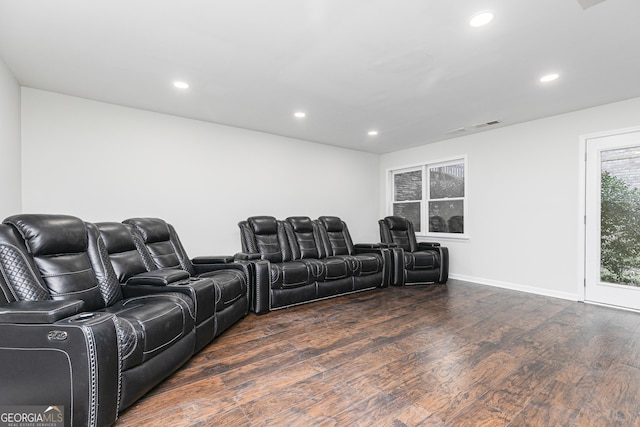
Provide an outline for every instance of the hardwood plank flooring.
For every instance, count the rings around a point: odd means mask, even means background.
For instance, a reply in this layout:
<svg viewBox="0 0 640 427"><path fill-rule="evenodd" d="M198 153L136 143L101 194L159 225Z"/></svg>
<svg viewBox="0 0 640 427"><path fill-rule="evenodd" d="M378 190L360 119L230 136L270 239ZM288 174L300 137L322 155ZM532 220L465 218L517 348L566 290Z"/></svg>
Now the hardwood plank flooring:
<svg viewBox="0 0 640 427"><path fill-rule="evenodd" d="M446 286L440 285L380 289L299 306L259 316L250 314L195 356L185 366L120 415L117 426L429 426L640 426L640 314L458 281L451 279Z"/></svg>

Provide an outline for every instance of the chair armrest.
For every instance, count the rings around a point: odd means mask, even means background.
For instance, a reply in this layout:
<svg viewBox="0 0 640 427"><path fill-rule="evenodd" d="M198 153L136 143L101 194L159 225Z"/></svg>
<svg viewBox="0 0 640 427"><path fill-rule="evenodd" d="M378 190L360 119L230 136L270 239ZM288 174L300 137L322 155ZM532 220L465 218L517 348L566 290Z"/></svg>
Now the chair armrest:
<svg viewBox="0 0 640 427"><path fill-rule="evenodd" d="M250 288L251 296L251 310L256 314L263 314L268 313L271 309L271 289L270 285L271 281L271 263L266 260L255 260L247 262L251 267L253 275Z"/></svg>
<svg viewBox="0 0 640 427"><path fill-rule="evenodd" d="M53 323L60 320L74 315L82 311L84 302L80 300L45 300L41 301L17 301L0 307L0 323L29 324L44 324Z"/></svg>
<svg viewBox="0 0 640 427"><path fill-rule="evenodd" d="M238 260L247 261L251 261L260 260L262 256L260 253L237 253L234 255L234 259Z"/></svg>
<svg viewBox="0 0 640 427"><path fill-rule="evenodd" d="M381 243L362 243L358 244L354 244L354 248L355 254L377 254L382 258L383 266L383 278L381 287L388 287L391 282L393 272L392 259L392 252L394 249L389 248L387 244Z"/></svg>
<svg viewBox="0 0 640 427"><path fill-rule="evenodd" d="M192 259L191 261L197 276L200 276L206 273L227 269L235 269L243 271L247 277L249 275L247 267L236 262L235 256L201 256Z"/></svg>
<svg viewBox="0 0 640 427"><path fill-rule="evenodd" d="M354 244L354 248L357 249L379 249L385 247L384 244L378 243L357 243L359 244Z"/></svg>
<svg viewBox="0 0 640 427"><path fill-rule="evenodd" d="M194 258L190 261L195 265L204 264L228 264L234 261L234 256L200 256Z"/></svg>
<svg viewBox="0 0 640 427"><path fill-rule="evenodd" d="M0 355L4 369L0 370L0 393L3 405L42 405L51 402L64 407L64 425L85 426L111 426L116 420L120 395L120 356L118 352L118 338L113 314L104 312L80 313L51 324L0 324L0 336L2 340ZM28 303L66 303L72 305L78 301L48 300Z"/></svg>
<svg viewBox="0 0 640 427"><path fill-rule="evenodd" d="M379 243L382 247L389 248L397 248L398 246L398 244L396 243Z"/></svg>
<svg viewBox="0 0 640 427"><path fill-rule="evenodd" d="M440 243L434 242L418 242L418 249L421 250L434 249L438 247L440 247Z"/></svg>
<svg viewBox="0 0 640 427"><path fill-rule="evenodd" d="M404 285L405 281L405 263L404 250L400 247L394 246L387 249L391 254L392 269L390 281L392 285L400 286Z"/></svg>
<svg viewBox="0 0 640 427"><path fill-rule="evenodd" d="M173 283L189 279L190 276L188 272L183 270L178 270L162 269L138 274L128 279L125 286L147 285L160 286L166 286Z"/></svg>
<svg viewBox="0 0 640 427"><path fill-rule="evenodd" d="M192 263L196 276L200 277L208 273L216 271L233 269L243 271L248 281L250 275L248 266L246 261L242 261L236 260L231 257L216 257L218 260L218 262L210 263ZM226 258L229 262L220 262L221 258ZM207 258L203 257L202 262Z"/></svg>
<svg viewBox="0 0 640 427"><path fill-rule="evenodd" d="M382 251L386 249L383 245L376 243L360 243L358 244L354 244L354 251L356 254L369 253L376 253L380 254Z"/></svg>

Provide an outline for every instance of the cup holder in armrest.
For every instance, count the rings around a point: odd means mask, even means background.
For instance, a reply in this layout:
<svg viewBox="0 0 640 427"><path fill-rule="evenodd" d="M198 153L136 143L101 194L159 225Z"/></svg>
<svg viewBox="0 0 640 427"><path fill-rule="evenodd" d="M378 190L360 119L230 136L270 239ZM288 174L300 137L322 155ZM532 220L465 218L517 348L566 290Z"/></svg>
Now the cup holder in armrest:
<svg viewBox="0 0 640 427"><path fill-rule="evenodd" d="M97 314L95 313L82 313L76 316L75 317L76 320L87 320L85 319L96 317Z"/></svg>
<svg viewBox="0 0 640 427"><path fill-rule="evenodd" d="M174 283L174 285L182 286L186 286L190 287L194 289L201 289L215 286L212 279L207 277L191 277L181 282Z"/></svg>
<svg viewBox="0 0 640 427"><path fill-rule="evenodd" d="M77 315L71 317L66 320L69 323L76 323L85 322L90 320L94 320L105 316L106 315L111 315L107 313L88 312L84 312Z"/></svg>

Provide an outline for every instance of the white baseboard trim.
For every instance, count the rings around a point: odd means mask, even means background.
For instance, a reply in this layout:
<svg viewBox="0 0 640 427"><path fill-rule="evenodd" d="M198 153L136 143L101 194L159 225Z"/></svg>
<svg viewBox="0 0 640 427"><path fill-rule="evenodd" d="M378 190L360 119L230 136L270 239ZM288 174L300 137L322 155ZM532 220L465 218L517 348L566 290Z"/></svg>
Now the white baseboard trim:
<svg viewBox="0 0 640 427"><path fill-rule="evenodd" d="M581 301L578 295L573 293L561 292L540 288L504 282L456 274L449 274L450 279L465 281L490 286L507 289L556 298L574 301Z"/></svg>

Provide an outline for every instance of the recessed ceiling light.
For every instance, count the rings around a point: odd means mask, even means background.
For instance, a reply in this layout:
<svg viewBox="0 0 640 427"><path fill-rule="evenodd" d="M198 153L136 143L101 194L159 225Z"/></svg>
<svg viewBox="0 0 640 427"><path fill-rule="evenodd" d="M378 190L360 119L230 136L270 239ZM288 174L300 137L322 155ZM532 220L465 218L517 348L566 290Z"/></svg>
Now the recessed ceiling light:
<svg viewBox="0 0 640 427"><path fill-rule="evenodd" d="M539 79L540 82L545 83L553 81L559 78L559 74L555 73L551 73L543 76Z"/></svg>
<svg viewBox="0 0 640 427"><path fill-rule="evenodd" d="M174 87L181 89L185 89L189 88L189 84L185 82L181 81L174 81L173 83Z"/></svg>
<svg viewBox="0 0 640 427"><path fill-rule="evenodd" d="M486 25L492 21L494 17L493 12L488 11L484 11L476 14L470 19L469 24L472 27L480 27Z"/></svg>
<svg viewBox="0 0 640 427"><path fill-rule="evenodd" d="M374 136L378 135L378 131L376 130L372 130L368 132L369 137L370 136Z"/></svg>
<svg viewBox="0 0 640 427"><path fill-rule="evenodd" d="M304 118L306 117L306 113L302 112L295 112L294 115L296 118Z"/></svg>

